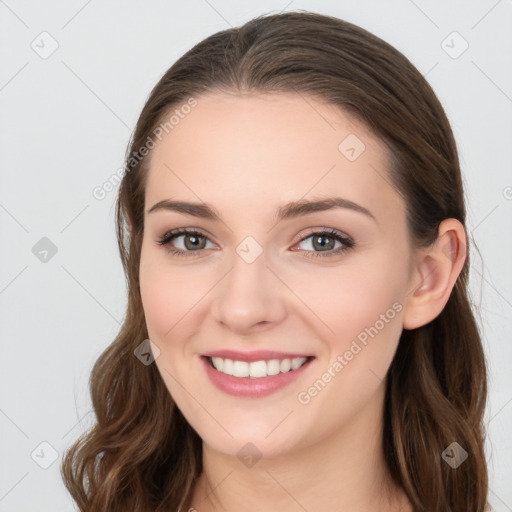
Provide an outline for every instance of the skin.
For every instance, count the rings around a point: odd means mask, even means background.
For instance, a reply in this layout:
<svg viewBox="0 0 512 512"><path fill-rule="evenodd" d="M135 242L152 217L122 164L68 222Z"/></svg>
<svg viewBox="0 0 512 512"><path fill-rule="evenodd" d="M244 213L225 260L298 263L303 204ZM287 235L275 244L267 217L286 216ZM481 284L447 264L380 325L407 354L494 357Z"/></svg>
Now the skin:
<svg viewBox="0 0 512 512"><path fill-rule="evenodd" d="M150 339L161 352L154 362L178 407L203 440L203 472L189 505L199 512L218 510L251 512L273 510L304 511L342 510L346 512L413 511L403 491L391 482L382 452L382 419L386 378L403 328L413 329L434 319L444 307L465 259L465 235L463 225L451 218L440 225L438 242L426 249L413 248L408 233L405 204L390 182L387 167L387 148L366 126L348 114L311 97L290 93L244 95L212 92L198 98L198 105L152 149L146 191L145 224L140 265L141 294ZM269 396L257 399L228 396L211 384L198 356L214 349L256 350L264 349L313 354L316 359L298 380ZM373 326L395 303L401 308L308 404L300 403L297 397L323 375L366 327ZM312 200L337 195L367 208L374 218L344 207L276 222L274 215L280 205L300 199ZM172 211L146 212L159 200L170 199L212 204L224 222L203 219ZM350 236L356 245L331 257L308 258L305 254L322 253L311 236L326 227ZM207 238L200 255L179 235L169 245L187 252L185 256L174 256L156 242L174 228L198 228ZM357 159L350 161L337 147L350 134L355 134L366 147ZM263 252L249 265L235 250L248 235L254 238ZM250 441L262 457L251 467L246 467L236 453ZM327 242L337 244L330 251L332 255L341 244L328 237Z"/></svg>

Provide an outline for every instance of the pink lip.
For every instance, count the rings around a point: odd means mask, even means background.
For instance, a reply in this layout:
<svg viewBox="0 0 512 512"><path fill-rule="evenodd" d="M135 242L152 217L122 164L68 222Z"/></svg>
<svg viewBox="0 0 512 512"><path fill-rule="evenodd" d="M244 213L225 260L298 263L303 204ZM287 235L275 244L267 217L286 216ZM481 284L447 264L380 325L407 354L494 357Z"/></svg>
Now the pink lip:
<svg viewBox="0 0 512 512"><path fill-rule="evenodd" d="M296 353L292 354L274 351L261 350L245 352L230 350L218 350L203 354L203 356L210 357L219 357L223 359L228 359L249 362L264 360L266 361L274 359L284 359L289 358L291 359L299 357L310 357L311 354Z"/></svg>
<svg viewBox="0 0 512 512"><path fill-rule="evenodd" d="M225 374L215 369L210 363L208 357L202 356L200 358L207 374L213 384L219 389L227 394L238 397L261 398L269 395L283 388L291 383L301 376L311 364L314 358L311 358L307 361L298 369L291 371L261 378L237 377ZM274 359L284 358L281 356L268 358L268 354L278 354L270 352L264 352L265 357L255 357L251 360ZM244 360L238 356L234 358L238 360ZM253 357L256 353L252 353L249 357ZM227 356L222 356L226 358L232 358ZM249 356L246 352L245 357ZM234 352L228 351L232 354Z"/></svg>

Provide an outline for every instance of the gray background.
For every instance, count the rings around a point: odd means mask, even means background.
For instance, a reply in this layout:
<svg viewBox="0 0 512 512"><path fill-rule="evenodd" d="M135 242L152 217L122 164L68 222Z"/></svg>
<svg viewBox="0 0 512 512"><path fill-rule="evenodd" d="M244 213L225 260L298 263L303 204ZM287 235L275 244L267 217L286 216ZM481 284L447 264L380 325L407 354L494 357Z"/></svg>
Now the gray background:
<svg viewBox="0 0 512 512"><path fill-rule="evenodd" d="M75 509L60 479L59 466L62 453L92 422L87 382L93 362L117 334L125 306L125 284L115 238L113 216L117 188L99 201L91 193L121 167L127 142L148 93L167 68L191 46L214 32L240 24L261 13L305 9L340 17L364 27L397 47L426 75L447 111L458 143L467 192L469 235L480 249L471 253L473 268L470 288L481 313L480 321L490 370L487 450L490 474L490 499L496 511L512 511L511 463L512 453L512 410L511 343L512 275L510 271L512 194L511 152L512 62L511 0L457 1L396 0L392 1L263 1L193 0L188 2L84 1L17 2L0 0L1 103L0 216L2 235L0 274L1 340L0 395L0 511L70 511Z"/></svg>

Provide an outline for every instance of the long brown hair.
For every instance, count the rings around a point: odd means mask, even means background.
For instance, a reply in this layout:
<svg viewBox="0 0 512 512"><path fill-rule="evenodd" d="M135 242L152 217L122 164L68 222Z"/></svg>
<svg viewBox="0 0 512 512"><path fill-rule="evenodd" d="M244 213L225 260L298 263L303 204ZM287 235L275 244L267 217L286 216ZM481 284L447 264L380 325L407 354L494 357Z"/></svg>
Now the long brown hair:
<svg viewBox="0 0 512 512"><path fill-rule="evenodd" d="M134 355L135 348L148 337L139 288L139 265L144 225L144 193L150 153L140 150L154 141L157 128L178 108L213 90L232 92L295 92L313 96L356 115L388 146L393 164L389 174L393 184L406 201L409 230L417 246L427 246L435 240L440 221L453 217L465 225L465 209L462 182L456 145L447 117L432 88L405 56L383 40L357 26L337 18L308 12L290 12L282 14L260 16L237 28L221 31L203 40L186 53L163 76L148 97L127 150L125 172L119 190L116 212L118 245L128 285L128 306L120 333L94 364L89 382L97 424L78 439L65 455L61 468L63 480L81 512L168 511L188 506L196 481L202 470L202 441L177 408L154 364L144 366ZM426 326L403 332L388 375L384 424L384 453L392 478L403 488L417 512L482 512L487 510L488 477L484 449L483 417L487 395L487 371L479 331L467 295L469 260L467 259L443 312ZM442 452L455 441L468 453L468 457L456 470L443 460Z"/></svg>

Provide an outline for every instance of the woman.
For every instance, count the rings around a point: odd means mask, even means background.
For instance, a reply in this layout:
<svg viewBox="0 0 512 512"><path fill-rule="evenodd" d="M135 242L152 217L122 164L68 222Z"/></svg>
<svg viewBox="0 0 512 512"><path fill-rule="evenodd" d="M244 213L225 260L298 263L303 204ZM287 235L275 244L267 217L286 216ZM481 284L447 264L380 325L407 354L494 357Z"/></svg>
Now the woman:
<svg viewBox="0 0 512 512"><path fill-rule="evenodd" d="M68 451L62 466L64 480L81 511L343 510L348 511L487 511L487 476L482 419L486 401L486 368L480 337L467 296L468 260L463 191L455 140L443 109L426 80L401 53L377 37L345 21L313 13L297 12L259 17L241 27L216 33L191 49L168 70L151 93L140 116L126 156L126 167L117 202L117 236L130 291L125 321L117 337L97 361L91 376L91 393L98 424Z"/></svg>

